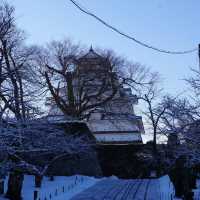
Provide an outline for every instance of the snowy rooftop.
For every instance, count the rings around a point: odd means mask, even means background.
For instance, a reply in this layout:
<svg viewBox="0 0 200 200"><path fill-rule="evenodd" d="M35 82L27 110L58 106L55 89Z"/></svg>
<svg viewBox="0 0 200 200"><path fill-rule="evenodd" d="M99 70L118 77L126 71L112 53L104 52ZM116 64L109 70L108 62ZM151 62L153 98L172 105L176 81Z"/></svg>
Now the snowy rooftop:
<svg viewBox="0 0 200 200"><path fill-rule="evenodd" d="M140 130L139 128L133 120L129 120L123 119L125 120L119 119L120 120L114 119L116 120L92 120L87 123L89 128L93 133L100 132L140 132Z"/></svg>
<svg viewBox="0 0 200 200"><path fill-rule="evenodd" d="M136 123L135 124L134 120L127 120L118 119L120 120L114 119L116 120L92 120L87 123L90 130L94 135L97 141L97 142L106 143L133 143L137 142L142 143L142 139L140 130Z"/></svg>
<svg viewBox="0 0 200 200"><path fill-rule="evenodd" d="M133 143L137 142L142 143L142 139L140 133L113 133L111 134L94 134L95 138L96 138L97 142L104 143Z"/></svg>
<svg viewBox="0 0 200 200"><path fill-rule="evenodd" d="M57 115L48 115L41 118L41 120L44 120L42 121L47 122L51 124L71 123L85 123L85 122L81 120L75 119L69 116L65 116L62 114L63 115L59 114Z"/></svg>

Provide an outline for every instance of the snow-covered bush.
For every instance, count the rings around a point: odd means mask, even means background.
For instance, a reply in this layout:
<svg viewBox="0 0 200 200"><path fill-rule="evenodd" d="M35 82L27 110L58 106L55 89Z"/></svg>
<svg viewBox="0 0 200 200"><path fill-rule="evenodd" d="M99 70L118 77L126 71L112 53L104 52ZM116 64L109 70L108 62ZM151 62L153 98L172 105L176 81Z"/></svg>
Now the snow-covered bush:
<svg viewBox="0 0 200 200"><path fill-rule="evenodd" d="M70 156L75 154L79 155L83 153L90 152L92 148L92 143L88 136L79 133L73 134L68 131L60 124L53 124L43 120L36 120L23 123L13 123L1 124L0 133L0 156L1 164L0 169L5 172L16 168L29 173L40 175L44 175L50 165L63 156ZM51 155L49 159L44 161L42 166L34 163L30 161L31 155L36 155L40 156ZM26 155L30 158L28 160Z"/></svg>

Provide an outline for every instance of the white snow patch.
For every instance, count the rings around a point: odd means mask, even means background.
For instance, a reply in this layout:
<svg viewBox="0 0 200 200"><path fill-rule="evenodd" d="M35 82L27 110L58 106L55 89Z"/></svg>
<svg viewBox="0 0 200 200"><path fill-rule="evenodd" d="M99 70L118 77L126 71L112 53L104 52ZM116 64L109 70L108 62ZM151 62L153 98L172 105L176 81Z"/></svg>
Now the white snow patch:
<svg viewBox="0 0 200 200"><path fill-rule="evenodd" d="M200 179L198 179L197 182L197 189L195 189L193 190L194 194L194 199L199 199L200 197Z"/></svg>
<svg viewBox="0 0 200 200"><path fill-rule="evenodd" d="M91 120L87 123L90 130L95 133L96 132L111 132L109 131L115 132L116 130L116 132L120 131L127 132L131 131L132 132L138 132L140 131L138 126L137 125L135 121L131 120L127 120L119 119L121 120L114 119L116 120Z"/></svg>
<svg viewBox="0 0 200 200"><path fill-rule="evenodd" d="M174 196L174 187L168 175L164 175L166 176L163 176L158 179L159 181L160 188L161 194L161 199L172 199L169 197Z"/></svg>
<svg viewBox="0 0 200 200"><path fill-rule="evenodd" d="M30 175L25 175L24 178L23 186L22 191L22 196L24 200L32 200L34 196L34 191L37 190L39 194L39 197L41 200L46 198L49 199L50 197L55 200L68 200L70 199L77 194L90 187L97 183L97 182L102 179L97 179L97 178L78 175L74 176L56 176L54 177L54 181L50 181L48 177L44 177L43 179L41 188L35 188L34 183L34 176ZM5 198L1 197L0 196L0 200L6 200ZM5 192L7 189L7 183L5 186ZM64 192L63 190L64 187Z"/></svg>
<svg viewBox="0 0 200 200"><path fill-rule="evenodd" d="M102 133L104 134L94 134L95 137L98 142L119 142L117 141L122 142L128 142L141 141L141 135L138 133L108 133L106 134Z"/></svg>

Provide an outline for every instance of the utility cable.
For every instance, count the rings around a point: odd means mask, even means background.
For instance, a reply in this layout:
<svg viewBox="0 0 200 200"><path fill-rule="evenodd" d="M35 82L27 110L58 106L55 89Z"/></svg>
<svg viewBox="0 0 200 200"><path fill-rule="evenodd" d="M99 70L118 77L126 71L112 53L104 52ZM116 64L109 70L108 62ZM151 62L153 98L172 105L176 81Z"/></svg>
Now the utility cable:
<svg viewBox="0 0 200 200"><path fill-rule="evenodd" d="M127 34L121 31L113 26L109 24L99 17L86 9L74 0L69 0L72 4L82 12L92 17L101 23L108 28L117 33L128 39L129 39L144 47L154 50L158 52L169 54L188 54L194 52L198 50L198 48L194 48L189 50L179 51L172 51L158 48L154 46L148 44L139 40L134 37Z"/></svg>

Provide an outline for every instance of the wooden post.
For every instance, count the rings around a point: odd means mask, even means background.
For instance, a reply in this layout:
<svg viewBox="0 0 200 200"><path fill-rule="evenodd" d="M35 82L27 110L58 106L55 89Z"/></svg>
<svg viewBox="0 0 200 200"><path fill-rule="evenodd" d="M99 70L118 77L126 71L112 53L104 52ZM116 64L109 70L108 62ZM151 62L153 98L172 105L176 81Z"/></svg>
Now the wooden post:
<svg viewBox="0 0 200 200"><path fill-rule="evenodd" d="M42 176L36 175L35 176L35 187L36 187L40 188L42 183Z"/></svg>
<svg viewBox="0 0 200 200"><path fill-rule="evenodd" d="M21 193L22 187L24 176L20 171L14 171L9 174L8 187L6 195L7 198L13 200L19 200L23 199L21 197Z"/></svg>
<svg viewBox="0 0 200 200"><path fill-rule="evenodd" d="M4 180L0 180L0 194L4 194Z"/></svg>
<svg viewBox="0 0 200 200"><path fill-rule="evenodd" d="M34 200L37 200L38 196L38 191L35 190L34 193Z"/></svg>
<svg viewBox="0 0 200 200"><path fill-rule="evenodd" d="M50 177L50 181L54 181L54 176L51 175Z"/></svg>

